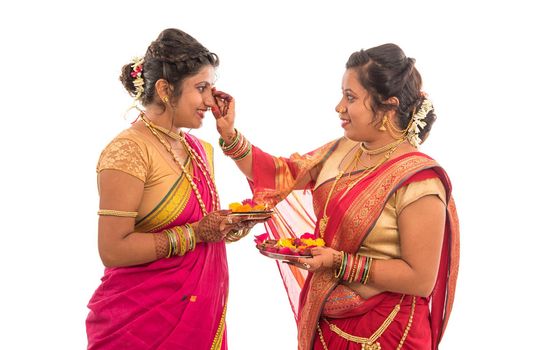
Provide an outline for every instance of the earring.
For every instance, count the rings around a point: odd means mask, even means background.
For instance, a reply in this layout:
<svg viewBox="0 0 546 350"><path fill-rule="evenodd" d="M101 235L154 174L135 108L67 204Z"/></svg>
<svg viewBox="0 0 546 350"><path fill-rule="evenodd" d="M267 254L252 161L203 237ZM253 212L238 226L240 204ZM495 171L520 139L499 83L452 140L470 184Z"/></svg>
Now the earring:
<svg viewBox="0 0 546 350"><path fill-rule="evenodd" d="M169 99L168 96L167 96L163 97L163 99L164 103L168 103Z"/></svg>
<svg viewBox="0 0 546 350"><path fill-rule="evenodd" d="M386 125L388 121L388 119L386 115L383 118L382 124L380 128L378 129L381 131L385 131L387 130Z"/></svg>

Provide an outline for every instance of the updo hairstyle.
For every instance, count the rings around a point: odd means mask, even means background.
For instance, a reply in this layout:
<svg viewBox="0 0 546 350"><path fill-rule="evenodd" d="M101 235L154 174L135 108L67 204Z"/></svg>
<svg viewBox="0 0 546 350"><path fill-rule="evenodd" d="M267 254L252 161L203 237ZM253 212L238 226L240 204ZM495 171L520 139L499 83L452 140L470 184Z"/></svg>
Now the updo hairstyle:
<svg viewBox="0 0 546 350"><path fill-rule="evenodd" d="M421 75L415 67L415 59L407 57L399 46L390 43L368 49L354 52L349 58L346 64L346 69L356 69L358 73L358 78L361 85L367 90L371 97L371 107L375 115L375 121L379 123L377 111L395 110L398 127L404 131L412 120L412 115L418 111L426 97L421 91L422 85ZM433 108L425 117L426 126L419 133L421 140L425 140L436 118ZM386 102L389 97L396 97L399 101L398 106Z"/></svg>
<svg viewBox="0 0 546 350"><path fill-rule="evenodd" d="M144 90L139 99L143 106L155 103L164 107L161 101L156 98L155 84L160 78L165 80L172 86L172 92L169 98L175 101L181 94L182 80L195 74L206 65L210 65L216 68L219 64L219 59L217 55L208 51L206 48L190 35L178 29L169 28L160 33L157 39L150 44L144 57L144 61L142 69L142 76L144 80ZM125 88L133 98L136 96L136 88L134 84L134 78L131 74L133 71L132 62L123 66L120 79Z"/></svg>

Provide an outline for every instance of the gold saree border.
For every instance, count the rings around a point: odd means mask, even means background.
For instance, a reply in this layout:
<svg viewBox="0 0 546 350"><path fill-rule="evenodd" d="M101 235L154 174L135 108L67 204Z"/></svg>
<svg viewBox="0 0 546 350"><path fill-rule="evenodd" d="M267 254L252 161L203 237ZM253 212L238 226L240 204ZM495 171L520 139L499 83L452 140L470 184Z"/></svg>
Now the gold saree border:
<svg viewBox="0 0 546 350"><path fill-rule="evenodd" d="M227 309L227 301L224 306L220 321L215 334L211 348L211 350L220 350L222 346L225 327L225 320Z"/></svg>
<svg viewBox="0 0 546 350"><path fill-rule="evenodd" d="M334 235L331 245L332 248L354 253L371 230L383 209L386 202L392 193L407 179L419 171L439 165L434 160L420 155L415 155L398 160L388 165L386 169L376 176L366 189L360 193L343 217L339 227L344 234ZM327 298L339 282L335 277L333 270L323 270L313 274L310 281L308 294L305 299L305 303L301 308L300 313L301 317L298 321L298 350L308 350L312 349L316 331L316 326Z"/></svg>
<svg viewBox="0 0 546 350"><path fill-rule="evenodd" d="M190 198L191 192L191 188L189 182L182 174L173 185L167 194L154 209L136 224L135 229L141 232L155 232L167 226L177 219L185 208Z"/></svg>

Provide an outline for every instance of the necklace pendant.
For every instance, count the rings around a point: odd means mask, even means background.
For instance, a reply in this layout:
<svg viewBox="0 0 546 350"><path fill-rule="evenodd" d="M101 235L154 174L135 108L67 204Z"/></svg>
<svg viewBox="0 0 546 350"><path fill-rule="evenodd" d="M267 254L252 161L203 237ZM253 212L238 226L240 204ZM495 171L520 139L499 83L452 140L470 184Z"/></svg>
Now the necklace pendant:
<svg viewBox="0 0 546 350"><path fill-rule="evenodd" d="M319 231L321 239L323 237L328 223L329 217L325 215L325 216L322 217L319 223Z"/></svg>
<svg viewBox="0 0 546 350"><path fill-rule="evenodd" d="M381 347L379 342L372 342L374 343L364 342L366 343L362 343L362 350L381 350Z"/></svg>

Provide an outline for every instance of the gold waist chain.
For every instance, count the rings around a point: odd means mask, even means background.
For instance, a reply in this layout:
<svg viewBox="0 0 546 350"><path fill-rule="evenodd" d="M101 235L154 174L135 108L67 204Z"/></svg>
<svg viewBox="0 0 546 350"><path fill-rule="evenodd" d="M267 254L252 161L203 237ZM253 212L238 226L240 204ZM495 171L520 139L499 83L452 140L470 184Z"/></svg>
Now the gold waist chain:
<svg viewBox="0 0 546 350"><path fill-rule="evenodd" d="M381 350L381 345L377 340L385 331L392 322L400 310L402 302L405 296L404 294L398 303L380 326L369 338L359 337L345 332L325 319L323 319L329 326L330 330L346 340L361 344L362 350ZM412 324L415 309L416 297L413 296L410 315L402 337L397 347L397 350L401 349L406 339ZM322 343L324 350L329 350L324 339L319 323L317 323L317 329L321 343Z"/></svg>

